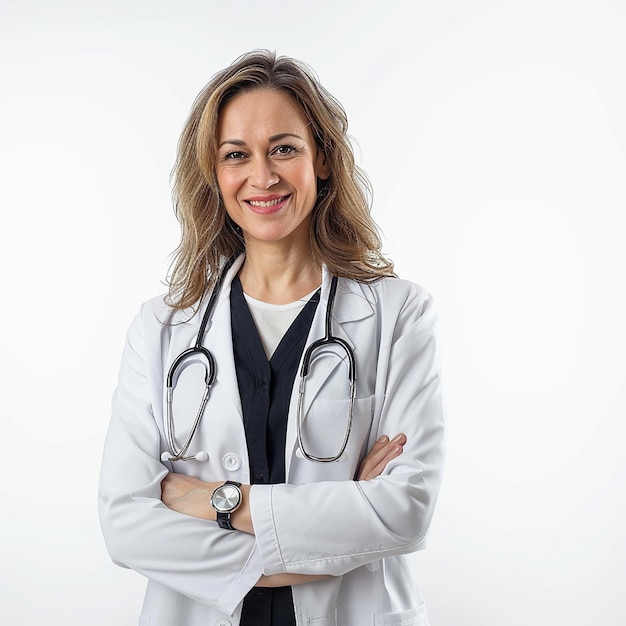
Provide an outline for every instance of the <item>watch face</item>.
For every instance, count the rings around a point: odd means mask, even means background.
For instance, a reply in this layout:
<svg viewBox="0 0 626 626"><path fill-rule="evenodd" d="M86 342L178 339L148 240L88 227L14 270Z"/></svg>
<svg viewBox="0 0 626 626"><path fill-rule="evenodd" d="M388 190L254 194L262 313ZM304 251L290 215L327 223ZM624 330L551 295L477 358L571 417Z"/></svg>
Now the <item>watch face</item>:
<svg viewBox="0 0 626 626"><path fill-rule="evenodd" d="M234 485L223 485L215 490L211 499L213 507L219 512L232 512L237 508L241 500L241 491Z"/></svg>

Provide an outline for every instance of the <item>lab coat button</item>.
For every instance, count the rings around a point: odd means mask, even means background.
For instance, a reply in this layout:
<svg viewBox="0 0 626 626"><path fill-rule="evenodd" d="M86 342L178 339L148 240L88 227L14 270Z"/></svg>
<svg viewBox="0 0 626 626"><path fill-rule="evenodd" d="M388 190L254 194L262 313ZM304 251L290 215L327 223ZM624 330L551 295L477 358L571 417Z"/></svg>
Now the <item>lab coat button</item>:
<svg viewBox="0 0 626 626"><path fill-rule="evenodd" d="M220 618L215 622L215 626L231 626L231 624L232 624L230 620L225 618Z"/></svg>
<svg viewBox="0 0 626 626"><path fill-rule="evenodd" d="M241 466L241 458L236 454L232 453L228 453L223 457L222 461L224 468L228 471L237 471Z"/></svg>

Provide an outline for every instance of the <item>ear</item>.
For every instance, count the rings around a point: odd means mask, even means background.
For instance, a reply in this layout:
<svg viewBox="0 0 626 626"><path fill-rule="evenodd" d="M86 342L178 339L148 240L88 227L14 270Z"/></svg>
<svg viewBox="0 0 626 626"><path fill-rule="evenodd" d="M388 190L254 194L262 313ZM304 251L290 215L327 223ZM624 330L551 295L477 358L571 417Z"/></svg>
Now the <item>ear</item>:
<svg viewBox="0 0 626 626"><path fill-rule="evenodd" d="M327 180L330 175L330 167L327 160L324 152L318 147L314 165L316 175L319 179L323 180Z"/></svg>

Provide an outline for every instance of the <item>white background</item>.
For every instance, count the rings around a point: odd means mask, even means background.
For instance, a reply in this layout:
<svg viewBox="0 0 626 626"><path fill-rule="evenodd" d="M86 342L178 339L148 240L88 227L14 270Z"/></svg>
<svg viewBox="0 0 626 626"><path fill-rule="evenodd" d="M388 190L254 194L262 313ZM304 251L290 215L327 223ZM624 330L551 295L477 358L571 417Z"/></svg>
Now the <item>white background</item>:
<svg viewBox="0 0 626 626"><path fill-rule="evenodd" d="M195 95L214 73L249 48L266 47L307 61L348 110L359 161L375 184L374 213L399 273L431 289L440 304L449 413L448 464L428 550L412 557L434 626L617 626L625 623L626 539L626 380L624 211L626 203L626 2L601 0L375 2L365 0L261 1L0 1L0 201L3 211L0 438L4 471L0 486L0 610L4 624L135 624L145 583L138 574L115 567L107 557L97 522L96 489L101 449L126 328L141 302L160 291L179 232L170 204L169 178L178 136Z"/></svg>

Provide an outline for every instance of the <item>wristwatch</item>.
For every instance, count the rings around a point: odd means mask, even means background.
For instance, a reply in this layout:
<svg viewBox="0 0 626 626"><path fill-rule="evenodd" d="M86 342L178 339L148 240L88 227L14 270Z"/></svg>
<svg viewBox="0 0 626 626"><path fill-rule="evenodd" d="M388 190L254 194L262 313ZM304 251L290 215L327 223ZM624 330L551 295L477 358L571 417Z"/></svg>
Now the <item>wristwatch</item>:
<svg viewBox="0 0 626 626"><path fill-rule="evenodd" d="M240 489L241 483L233 481L226 481L224 484L216 488L213 492L210 500L211 504L217 513L217 522L220 528L230 530L234 530L231 521L231 515L240 505L242 501L242 494Z"/></svg>

